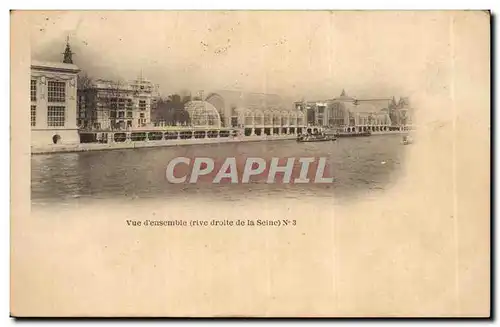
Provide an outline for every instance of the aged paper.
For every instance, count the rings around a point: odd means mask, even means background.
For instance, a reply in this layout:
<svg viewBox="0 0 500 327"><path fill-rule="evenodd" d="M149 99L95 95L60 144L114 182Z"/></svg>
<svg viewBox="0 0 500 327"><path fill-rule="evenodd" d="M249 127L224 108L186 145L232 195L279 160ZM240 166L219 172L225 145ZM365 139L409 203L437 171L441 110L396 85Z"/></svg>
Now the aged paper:
<svg viewBox="0 0 500 327"><path fill-rule="evenodd" d="M49 11L12 11L11 16L11 315L18 317L186 317L489 317L490 305L490 13L481 11ZM282 167L292 157L289 183L285 171L269 177L273 157ZM312 158L307 182L299 183L302 158ZM219 183L213 183L222 167L234 169ZM266 166L259 176L254 164Z"/></svg>

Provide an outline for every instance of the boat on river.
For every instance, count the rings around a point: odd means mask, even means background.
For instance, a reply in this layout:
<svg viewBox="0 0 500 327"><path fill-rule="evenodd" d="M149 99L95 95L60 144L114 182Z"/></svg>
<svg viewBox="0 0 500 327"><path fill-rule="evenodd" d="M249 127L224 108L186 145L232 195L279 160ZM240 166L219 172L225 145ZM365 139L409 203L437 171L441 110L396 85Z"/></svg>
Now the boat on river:
<svg viewBox="0 0 500 327"><path fill-rule="evenodd" d="M337 137L365 137L370 136L373 134L369 131L365 131L361 132L338 132L334 135Z"/></svg>
<svg viewBox="0 0 500 327"><path fill-rule="evenodd" d="M403 135L402 140L402 144L404 145L408 145L413 143L413 142L412 138L408 135Z"/></svg>
<svg viewBox="0 0 500 327"><path fill-rule="evenodd" d="M309 135L299 135L297 138L297 142L302 142L300 143L307 142L321 142L336 141L336 137L331 135L322 134L318 134L316 135L313 134Z"/></svg>

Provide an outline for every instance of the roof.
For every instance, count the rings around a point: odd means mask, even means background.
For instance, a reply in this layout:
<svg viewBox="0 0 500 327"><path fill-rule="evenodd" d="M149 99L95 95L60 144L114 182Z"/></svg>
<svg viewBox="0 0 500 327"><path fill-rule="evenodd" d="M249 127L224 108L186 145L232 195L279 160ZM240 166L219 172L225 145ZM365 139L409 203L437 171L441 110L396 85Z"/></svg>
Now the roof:
<svg viewBox="0 0 500 327"><path fill-rule="evenodd" d="M219 114L216 108L211 104L205 101L194 100L186 103L184 107L188 113L192 124L196 126L214 126L221 127L221 119Z"/></svg>
<svg viewBox="0 0 500 327"><path fill-rule="evenodd" d="M345 90L343 89L340 95L340 96L334 98L334 100L345 101L353 101L356 99L353 97L348 96Z"/></svg>
<svg viewBox="0 0 500 327"><path fill-rule="evenodd" d="M387 104L384 105L382 104L370 102L359 102L358 104L349 109L354 112L368 112L372 113L373 112L379 112L383 109L387 108Z"/></svg>
<svg viewBox="0 0 500 327"><path fill-rule="evenodd" d="M345 101L352 101L357 100L353 97L348 96L344 95L342 95L337 97L336 97L332 100Z"/></svg>
<svg viewBox="0 0 500 327"><path fill-rule="evenodd" d="M209 93L205 100L207 100L218 95L223 98L226 107L245 108L253 109L254 108L265 109L274 107L276 108L289 110L294 108L293 101L282 97L276 94L256 93L226 90L220 90Z"/></svg>
<svg viewBox="0 0 500 327"><path fill-rule="evenodd" d="M388 108L387 102L375 101L366 101L357 102L357 105L353 102L347 101L332 100L329 104L331 105L335 103L339 104L340 108L348 110L353 113L376 113Z"/></svg>
<svg viewBox="0 0 500 327"><path fill-rule="evenodd" d="M206 112L219 116L219 115L215 107L211 104L205 101L195 100L194 100L187 102L184 106L186 111L190 113L198 111L202 112Z"/></svg>
<svg viewBox="0 0 500 327"><path fill-rule="evenodd" d="M45 70L49 70L60 71L77 73L81 70L76 65L59 62L49 62L32 60L31 63L31 68Z"/></svg>

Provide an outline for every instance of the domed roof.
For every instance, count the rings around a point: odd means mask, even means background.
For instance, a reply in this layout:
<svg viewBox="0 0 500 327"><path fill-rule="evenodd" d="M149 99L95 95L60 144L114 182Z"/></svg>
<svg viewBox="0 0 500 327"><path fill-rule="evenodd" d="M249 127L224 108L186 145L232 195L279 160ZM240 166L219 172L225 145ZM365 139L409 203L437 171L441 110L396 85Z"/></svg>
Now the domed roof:
<svg viewBox="0 0 500 327"><path fill-rule="evenodd" d="M194 100L195 101L190 101L185 104L185 110L189 113L190 121L193 126L209 126L217 128L221 128L221 119L219 114L217 110L213 105L208 102L204 101Z"/></svg>

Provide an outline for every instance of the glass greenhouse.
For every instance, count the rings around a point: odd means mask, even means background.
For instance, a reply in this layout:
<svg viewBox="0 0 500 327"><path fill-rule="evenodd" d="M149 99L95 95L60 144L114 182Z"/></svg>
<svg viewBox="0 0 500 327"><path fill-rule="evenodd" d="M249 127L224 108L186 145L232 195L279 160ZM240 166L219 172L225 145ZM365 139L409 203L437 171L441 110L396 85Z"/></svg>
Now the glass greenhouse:
<svg viewBox="0 0 500 327"><path fill-rule="evenodd" d="M191 123L194 126L202 127L207 126L217 128L221 128L221 118L216 108L211 104L205 101L191 101L185 104L185 108L189 115Z"/></svg>

